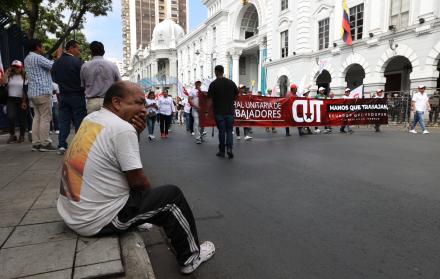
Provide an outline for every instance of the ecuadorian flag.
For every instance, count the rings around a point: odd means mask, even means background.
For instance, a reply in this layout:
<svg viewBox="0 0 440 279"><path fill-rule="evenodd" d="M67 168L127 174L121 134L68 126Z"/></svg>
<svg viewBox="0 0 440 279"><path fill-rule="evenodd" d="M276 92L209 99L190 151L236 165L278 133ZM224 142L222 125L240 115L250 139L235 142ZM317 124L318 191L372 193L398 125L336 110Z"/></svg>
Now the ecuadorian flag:
<svg viewBox="0 0 440 279"><path fill-rule="evenodd" d="M342 25L341 36L344 42L348 45L352 45L352 40L351 33L349 16L349 12L346 0L343 0L343 12Z"/></svg>

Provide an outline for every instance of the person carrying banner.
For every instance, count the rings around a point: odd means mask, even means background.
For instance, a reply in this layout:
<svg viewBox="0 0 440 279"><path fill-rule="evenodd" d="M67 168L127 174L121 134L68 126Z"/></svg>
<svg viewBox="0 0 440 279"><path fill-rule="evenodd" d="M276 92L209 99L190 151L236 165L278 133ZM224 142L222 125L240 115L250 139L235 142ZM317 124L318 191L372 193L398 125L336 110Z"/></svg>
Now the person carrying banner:
<svg viewBox="0 0 440 279"><path fill-rule="evenodd" d="M319 87L318 92L318 94L314 97L317 99L326 99L325 90L325 88L323 87ZM322 131L318 128L320 127L315 127L314 133L318 134ZM325 132L328 132L328 127L325 127Z"/></svg>
<svg viewBox="0 0 440 279"><path fill-rule="evenodd" d="M349 125L342 125L340 128L340 133L347 133L345 130L346 127L348 132L349 133L352 134L353 132L353 131ZM342 99L351 99L350 95L351 91L349 88L346 88L344 92L344 96L343 94Z"/></svg>
<svg viewBox="0 0 440 279"><path fill-rule="evenodd" d="M384 98L383 91L383 89L377 89L376 92L376 96L375 94L374 98ZM374 126L375 128L375 132L381 132L380 129L381 124L377 123L375 123Z"/></svg>
<svg viewBox="0 0 440 279"><path fill-rule="evenodd" d="M208 91L208 112L211 107L213 108L215 119L219 134L219 150L216 156L225 158L225 151L230 159L234 158L233 151L233 139L232 135L234 118L234 101L238 95L238 88L234 82L224 77L224 67L218 64L215 68L216 79L210 84Z"/></svg>
<svg viewBox="0 0 440 279"><path fill-rule="evenodd" d="M199 104L199 99L203 93L202 93L201 89L201 85L202 85L201 81L196 81L195 83L195 87L194 89L190 91L188 100L191 105L192 110L192 114L194 121L193 123L196 142L197 144L201 144L203 142L204 128L200 126L200 120L199 113L200 109Z"/></svg>
<svg viewBox="0 0 440 279"><path fill-rule="evenodd" d="M286 98L288 100L297 96L297 89L298 89L296 84L291 84L290 87L290 91L286 93L285 99ZM289 127L285 127L285 136L291 136L290 132L290 128ZM298 127L299 135L301 136L303 135L302 128L303 127Z"/></svg>
<svg viewBox="0 0 440 279"><path fill-rule="evenodd" d="M250 141L253 137L250 136L251 128L249 127L243 127L244 139L248 141ZM238 88L239 92L239 95L247 95L246 89L245 85L241 84L240 84ZM240 127L236 126L238 127L235 127L235 131L237 138L237 140L241 140L240 131Z"/></svg>
<svg viewBox="0 0 440 279"><path fill-rule="evenodd" d="M409 132L412 133L416 134L417 132L415 128L418 122L422 128L423 134L429 134L429 131L426 129L424 121L424 113L426 110L430 112L431 108L429 103L429 99L425 91L426 87L422 84L421 83L418 87L418 92L414 94L412 98L411 107L412 111L414 114L414 119L413 123Z"/></svg>

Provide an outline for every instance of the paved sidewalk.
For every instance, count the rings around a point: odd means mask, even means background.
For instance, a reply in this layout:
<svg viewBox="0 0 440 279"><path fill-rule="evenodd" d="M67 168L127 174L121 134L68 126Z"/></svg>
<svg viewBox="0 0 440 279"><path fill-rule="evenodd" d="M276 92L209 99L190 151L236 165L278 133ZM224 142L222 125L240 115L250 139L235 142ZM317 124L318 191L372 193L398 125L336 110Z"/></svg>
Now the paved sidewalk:
<svg viewBox="0 0 440 279"><path fill-rule="evenodd" d="M30 152L30 143L20 144L5 144L7 136L0 136L0 278L89 278L106 277L129 278L155 278L141 239L134 233L128 233L121 237L89 238L78 236L63 223L56 209L56 202L59 191L59 185L62 157L53 152ZM124 246L121 250L121 242ZM128 273L123 270L129 269Z"/></svg>

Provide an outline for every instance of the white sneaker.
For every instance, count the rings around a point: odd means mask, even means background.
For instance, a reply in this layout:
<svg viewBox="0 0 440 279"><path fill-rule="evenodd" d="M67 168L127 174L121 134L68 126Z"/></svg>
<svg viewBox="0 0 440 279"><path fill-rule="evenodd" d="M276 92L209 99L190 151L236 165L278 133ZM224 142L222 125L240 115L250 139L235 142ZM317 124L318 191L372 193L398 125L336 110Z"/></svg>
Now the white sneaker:
<svg viewBox="0 0 440 279"><path fill-rule="evenodd" d="M249 141L250 140L254 137L249 136L245 136L245 138L244 139Z"/></svg>
<svg viewBox="0 0 440 279"><path fill-rule="evenodd" d="M55 134L59 134L59 130L57 130L56 129Z"/></svg>
<svg viewBox="0 0 440 279"><path fill-rule="evenodd" d="M59 147L61 148L58 148L57 153L59 155L64 155L64 154L66 150L67 149L63 147Z"/></svg>
<svg viewBox="0 0 440 279"><path fill-rule="evenodd" d="M215 251L215 247L213 243L209 241L204 241L200 246L200 253L198 257L193 260L193 262L181 268L181 272L185 274L189 274L195 271L200 265L202 263L210 259L214 255Z"/></svg>
<svg viewBox="0 0 440 279"><path fill-rule="evenodd" d="M137 227L138 230L144 232L146 232L152 230L153 226L153 225L149 223L145 223L143 224L142 224L138 226Z"/></svg>
<svg viewBox="0 0 440 279"><path fill-rule="evenodd" d="M425 129L423 132L423 134L429 134L430 132L429 131Z"/></svg>
<svg viewBox="0 0 440 279"><path fill-rule="evenodd" d="M315 129L314 132L317 134L321 132L319 129Z"/></svg>
<svg viewBox="0 0 440 279"><path fill-rule="evenodd" d="M204 136L208 133L206 131L203 131L202 136Z"/></svg>
<svg viewBox="0 0 440 279"><path fill-rule="evenodd" d="M411 133L416 134L417 134L417 131L414 129L408 131Z"/></svg>
<svg viewBox="0 0 440 279"><path fill-rule="evenodd" d="M192 131L191 135L195 135L194 131L193 133Z"/></svg>
<svg viewBox="0 0 440 279"><path fill-rule="evenodd" d="M241 140L241 136L237 136L237 140Z"/></svg>

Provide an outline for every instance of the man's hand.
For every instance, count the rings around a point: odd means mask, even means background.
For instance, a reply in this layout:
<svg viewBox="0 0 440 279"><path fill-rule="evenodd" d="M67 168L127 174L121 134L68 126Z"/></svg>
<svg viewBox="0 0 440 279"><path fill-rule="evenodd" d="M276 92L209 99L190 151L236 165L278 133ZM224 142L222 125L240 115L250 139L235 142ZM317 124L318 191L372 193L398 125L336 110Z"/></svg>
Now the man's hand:
<svg viewBox="0 0 440 279"><path fill-rule="evenodd" d="M149 189L151 186L149 181L147 177L143 172L143 169L133 169L135 170L131 170L124 172L126 176L129 187L134 190L141 191Z"/></svg>
<svg viewBox="0 0 440 279"><path fill-rule="evenodd" d="M141 112L136 115L135 115L131 121L132 124L136 130L139 135L143 132L142 131L146 128L146 114L145 112Z"/></svg>

